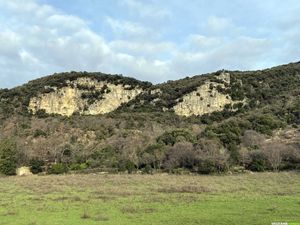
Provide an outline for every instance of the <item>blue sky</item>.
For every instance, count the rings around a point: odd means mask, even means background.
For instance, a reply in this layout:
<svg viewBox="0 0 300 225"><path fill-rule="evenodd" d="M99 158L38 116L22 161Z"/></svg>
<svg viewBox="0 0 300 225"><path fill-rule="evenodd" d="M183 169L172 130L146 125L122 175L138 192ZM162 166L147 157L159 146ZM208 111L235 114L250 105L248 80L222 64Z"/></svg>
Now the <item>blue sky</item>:
<svg viewBox="0 0 300 225"><path fill-rule="evenodd" d="M32 79L57 72L68 71L99 71L107 73L121 74L156 83L214 71L221 69L240 70L251 70L265 68L300 60L300 49L298 45L300 38L300 1L296 0L247 0L191 0L187 1L179 0L40 0L0 0L0 88L9 88L19 85Z"/></svg>

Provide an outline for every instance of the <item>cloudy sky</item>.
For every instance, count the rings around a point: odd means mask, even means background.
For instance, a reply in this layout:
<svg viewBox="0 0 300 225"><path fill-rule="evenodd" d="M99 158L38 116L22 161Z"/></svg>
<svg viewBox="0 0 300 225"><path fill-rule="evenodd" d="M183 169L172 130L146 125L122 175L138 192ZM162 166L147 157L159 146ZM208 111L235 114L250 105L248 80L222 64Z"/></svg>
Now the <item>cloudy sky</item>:
<svg viewBox="0 0 300 225"><path fill-rule="evenodd" d="M300 0L233 0L229 1L217 0L98 0L0 0L0 88L7 88L19 85L32 79L57 72L68 71L99 71L107 73L122 74L155 83L223 69L233 69L246 70L259 69L300 60Z"/></svg>

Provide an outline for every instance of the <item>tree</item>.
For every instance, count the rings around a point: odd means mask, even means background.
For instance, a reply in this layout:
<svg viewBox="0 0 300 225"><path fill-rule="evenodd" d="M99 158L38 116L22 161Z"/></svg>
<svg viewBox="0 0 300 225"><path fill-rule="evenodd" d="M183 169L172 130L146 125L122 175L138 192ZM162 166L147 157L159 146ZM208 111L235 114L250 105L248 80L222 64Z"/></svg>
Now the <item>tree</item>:
<svg viewBox="0 0 300 225"><path fill-rule="evenodd" d="M174 145L175 146L170 147L170 148L167 154L166 160L164 164L164 167L169 170L172 170L178 168L182 168L193 169L193 168L196 163L196 156L192 143L186 142L179 142Z"/></svg>
<svg viewBox="0 0 300 225"><path fill-rule="evenodd" d="M5 139L0 142L0 173L7 175L15 175L17 166L17 147L16 142L10 139Z"/></svg>
<svg viewBox="0 0 300 225"><path fill-rule="evenodd" d="M160 144L152 144L154 145L149 145L140 155L140 164L144 165L146 167L147 165L155 169L160 169L162 166L163 159L165 158L165 146Z"/></svg>
<svg viewBox="0 0 300 225"><path fill-rule="evenodd" d="M280 143L273 142L271 143L265 144L262 148L262 150L264 153L270 165L274 171L278 171L279 167L281 164L283 157L282 151L286 148L286 146Z"/></svg>
<svg viewBox="0 0 300 225"><path fill-rule="evenodd" d="M248 165L251 159L250 158L250 151L247 149L249 148L243 147L242 146L239 152L240 157L239 160L243 167L247 167L245 166Z"/></svg>
<svg viewBox="0 0 300 225"><path fill-rule="evenodd" d="M250 152L249 157L250 155L250 160L248 165L246 165L246 168L253 171L261 172L265 171L268 167L268 160L267 160L265 155L262 151L258 150L254 150Z"/></svg>
<svg viewBox="0 0 300 225"><path fill-rule="evenodd" d="M222 147L220 142L216 140L210 140L200 139L195 147L197 162L197 168L199 173L203 173L206 174L214 172L222 172L227 170L228 168L228 163L229 155L227 151Z"/></svg>
<svg viewBox="0 0 300 225"><path fill-rule="evenodd" d="M300 142L297 142L292 144L286 145L284 151L282 151L283 163L282 167L285 169L300 169Z"/></svg>
<svg viewBox="0 0 300 225"><path fill-rule="evenodd" d="M180 142L189 142L194 143L196 139L195 138L189 131L178 129L179 130L174 130L170 132L166 132L162 134L162 135L157 138L157 143L161 143L167 145L171 145L172 147L175 143Z"/></svg>

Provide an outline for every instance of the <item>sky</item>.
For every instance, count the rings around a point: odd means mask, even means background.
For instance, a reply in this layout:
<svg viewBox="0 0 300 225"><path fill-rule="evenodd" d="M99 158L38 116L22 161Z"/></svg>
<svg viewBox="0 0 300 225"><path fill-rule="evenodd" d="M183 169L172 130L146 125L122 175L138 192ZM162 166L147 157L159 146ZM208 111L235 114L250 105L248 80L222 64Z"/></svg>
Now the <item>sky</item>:
<svg viewBox="0 0 300 225"><path fill-rule="evenodd" d="M33 79L58 72L71 71L96 71L114 74L121 74L154 83L158 83L190 76L216 71L221 69L234 70L253 70L266 68L300 60L300 0L233 0L229 1L221 0L81 0L0 0L0 88L11 88Z"/></svg>

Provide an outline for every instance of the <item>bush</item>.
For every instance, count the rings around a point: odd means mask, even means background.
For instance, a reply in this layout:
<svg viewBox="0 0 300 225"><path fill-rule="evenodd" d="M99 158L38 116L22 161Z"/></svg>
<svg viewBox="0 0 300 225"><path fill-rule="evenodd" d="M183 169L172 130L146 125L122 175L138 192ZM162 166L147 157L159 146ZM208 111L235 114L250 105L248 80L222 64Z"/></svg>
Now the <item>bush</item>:
<svg viewBox="0 0 300 225"><path fill-rule="evenodd" d="M104 168L116 168L118 163L118 157L119 157L116 151L116 149L111 146L107 146L102 149L97 150L91 154L87 162L88 165L93 168L99 167Z"/></svg>
<svg viewBox="0 0 300 225"><path fill-rule="evenodd" d="M185 168L193 170L197 160L195 152L192 143L186 142L179 142L174 145L175 146L170 147L170 148L167 154L166 160L164 164L164 168L165 168L170 171L171 171L178 168Z"/></svg>
<svg viewBox="0 0 300 225"><path fill-rule="evenodd" d="M248 165L246 165L246 168L252 171L261 172L262 172L268 169L268 165L267 160L264 154L260 151L254 151L250 153L250 161Z"/></svg>
<svg viewBox="0 0 300 225"><path fill-rule="evenodd" d="M55 163L57 164L53 164L48 172L50 174L61 174L66 173L68 172L68 168L66 164L60 163Z"/></svg>
<svg viewBox="0 0 300 225"><path fill-rule="evenodd" d="M218 172L218 173L227 171L229 166L229 162L228 161L229 157L229 153L222 147L220 142L217 140L210 140L200 139L195 147L197 157L197 161L196 168L198 173L205 174L214 173Z"/></svg>
<svg viewBox="0 0 300 225"><path fill-rule="evenodd" d="M70 165L70 170L84 170L88 168L88 165L85 163L74 163Z"/></svg>
<svg viewBox="0 0 300 225"><path fill-rule="evenodd" d="M146 165L143 169L142 167L142 173L147 174L152 174L153 169L152 168L150 165Z"/></svg>
<svg viewBox="0 0 300 225"><path fill-rule="evenodd" d="M252 129L264 134L271 135L272 135L272 130L280 128L284 126L284 123L277 118L272 115L267 114L265 115L255 115L251 116L248 120L250 121L252 125Z"/></svg>
<svg viewBox="0 0 300 225"><path fill-rule="evenodd" d="M291 170L292 169L300 169L300 142L296 143L292 144L294 145L290 145L286 146L286 148L282 153L283 161L282 165L283 164L281 169Z"/></svg>
<svg viewBox="0 0 300 225"><path fill-rule="evenodd" d="M189 142L194 143L196 139L191 133L185 130L173 130L175 131L167 132L166 132L157 138L157 142L162 144L169 145L173 146L175 143L180 142Z"/></svg>
<svg viewBox="0 0 300 225"><path fill-rule="evenodd" d="M17 147L15 142L9 139L5 139L0 142L0 173L7 175L15 175L17 166Z"/></svg>
<svg viewBox="0 0 300 225"><path fill-rule="evenodd" d="M32 158L34 159L31 159L29 163L30 169L33 174L37 174L43 171L44 161L37 158Z"/></svg>
<svg viewBox="0 0 300 225"><path fill-rule="evenodd" d="M216 169L215 162L211 159L203 159L205 160L200 160L200 162L198 164L198 168L197 168L199 173L204 174L208 174L212 173L217 172L217 167Z"/></svg>
<svg viewBox="0 0 300 225"><path fill-rule="evenodd" d="M47 137L47 133L44 131L40 129L36 129L34 132L33 136L34 138L42 136L43 137Z"/></svg>
<svg viewBox="0 0 300 225"><path fill-rule="evenodd" d="M148 167L156 169L161 169L162 164L165 157L165 153L166 147L163 145L159 144L155 144L153 145L149 145L145 150L140 153L139 158L139 167L142 168L149 166Z"/></svg>
<svg viewBox="0 0 300 225"><path fill-rule="evenodd" d="M40 109L36 111L35 115L39 118L47 118L48 116L48 115L44 109Z"/></svg>
<svg viewBox="0 0 300 225"><path fill-rule="evenodd" d="M120 171L125 171L129 173L133 173L136 169L135 164L132 162L128 160L123 159L125 160L120 161L118 165L119 172Z"/></svg>

